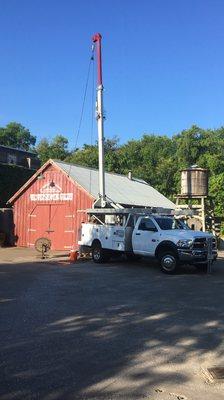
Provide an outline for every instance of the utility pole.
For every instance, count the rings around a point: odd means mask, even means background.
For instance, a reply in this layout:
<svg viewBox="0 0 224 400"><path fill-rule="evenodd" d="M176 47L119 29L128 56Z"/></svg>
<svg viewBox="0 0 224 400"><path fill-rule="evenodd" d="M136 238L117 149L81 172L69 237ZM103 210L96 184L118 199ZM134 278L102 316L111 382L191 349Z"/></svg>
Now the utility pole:
<svg viewBox="0 0 224 400"><path fill-rule="evenodd" d="M92 41L96 45L97 65L97 105L96 114L98 130L98 147L99 169L99 206L103 208L106 206L105 183L104 155L104 127L103 104L103 94L102 71L102 64L101 45L101 41L102 37L100 33L98 33L93 36Z"/></svg>

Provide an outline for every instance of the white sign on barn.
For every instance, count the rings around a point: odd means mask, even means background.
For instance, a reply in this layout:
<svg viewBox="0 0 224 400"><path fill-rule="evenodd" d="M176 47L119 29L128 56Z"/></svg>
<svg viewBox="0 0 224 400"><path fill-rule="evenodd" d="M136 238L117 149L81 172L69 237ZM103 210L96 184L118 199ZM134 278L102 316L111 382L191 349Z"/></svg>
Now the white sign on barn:
<svg viewBox="0 0 224 400"><path fill-rule="evenodd" d="M53 182L45 184L40 190L40 193L30 194L30 200L33 201L69 201L73 200L73 193L62 193L62 189L56 184Z"/></svg>

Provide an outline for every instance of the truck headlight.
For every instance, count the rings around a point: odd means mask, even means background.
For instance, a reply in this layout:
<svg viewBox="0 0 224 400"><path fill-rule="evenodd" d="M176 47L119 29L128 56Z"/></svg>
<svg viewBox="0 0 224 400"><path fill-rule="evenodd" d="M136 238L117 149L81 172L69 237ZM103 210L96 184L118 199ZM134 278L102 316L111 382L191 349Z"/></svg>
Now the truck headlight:
<svg viewBox="0 0 224 400"><path fill-rule="evenodd" d="M184 240L179 240L177 243L177 247L182 248L190 248L193 242L193 240L188 240L190 239L186 240L186 239Z"/></svg>

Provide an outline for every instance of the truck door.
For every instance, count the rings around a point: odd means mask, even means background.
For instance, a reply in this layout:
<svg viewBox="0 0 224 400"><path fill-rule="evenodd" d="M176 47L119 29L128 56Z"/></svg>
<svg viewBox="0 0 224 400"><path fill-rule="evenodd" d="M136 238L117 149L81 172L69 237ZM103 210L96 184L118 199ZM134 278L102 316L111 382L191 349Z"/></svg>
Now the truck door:
<svg viewBox="0 0 224 400"><path fill-rule="evenodd" d="M159 233L157 228L151 218L147 217L143 217L138 220L132 236L133 251L137 254L148 255L154 256L157 245L159 240Z"/></svg>

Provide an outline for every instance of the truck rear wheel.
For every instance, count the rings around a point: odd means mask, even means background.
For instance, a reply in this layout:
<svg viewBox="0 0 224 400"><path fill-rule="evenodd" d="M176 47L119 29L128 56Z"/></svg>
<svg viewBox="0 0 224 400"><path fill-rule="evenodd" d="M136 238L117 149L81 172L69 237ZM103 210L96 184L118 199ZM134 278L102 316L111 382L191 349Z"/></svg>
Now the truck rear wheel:
<svg viewBox="0 0 224 400"><path fill-rule="evenodd" d="M166 250L168 251L164 251L159 254L159 261L162 272L169 274L173 274L177 271L178 265L178 258L174 251Z"/></svg>
<svg viewBox="0 0 224 400"><path fill-rule="evenodd" d="M105 262L109 260L110 256L109 253L108 255L104 249L103 250L101 244L97 242L98 243L93 244L92 249L92 258L95 263L100 263L98 264Z"/></svg>

